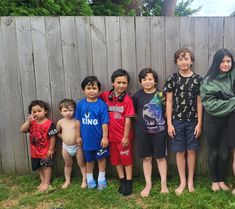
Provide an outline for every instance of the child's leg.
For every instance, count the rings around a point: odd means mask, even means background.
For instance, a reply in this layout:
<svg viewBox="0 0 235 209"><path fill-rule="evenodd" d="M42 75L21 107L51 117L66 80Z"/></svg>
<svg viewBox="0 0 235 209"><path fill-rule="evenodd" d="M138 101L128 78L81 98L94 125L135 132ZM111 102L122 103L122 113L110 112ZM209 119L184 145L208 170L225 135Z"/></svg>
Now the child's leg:
<svg viewBox="0 0 235 209"><path fill-rule="evenodd" d="M82 174L82 178L83 178L81 187L84 188L87 186L86 179L86 168L84 160L84 156L83 151L81 147L79 147L76 153L76 156L77 162L80 168Z"/></svg>
<svg viewBox="0 0 235 209"><path fill-rule="evenodd" d="M189 192L193 192L195 191L194 184L194 174L196 159L196 151L194 150L187 150L187 159L188 175L188 186Z"/></svg>
<svg viewBox="0 0 235 209"><path fill-rule="evenodd" d="M44 182L43 186L40 188L40 191L44 192L47 191L50 185L51 181L52 171L52 167L44 167L46 168L42 168L44 177Z"/></svg>
<svg viewBox="0 0 235 209"><path fill-rule="evenodd" d="M132 194L132 170L133 166L131 165L127 165L129 166L125 166L126 179L125 188L123 194L125 196Z"/></svg>
<svg viewBox="0 0 235 209"><path fill-rule="evenodd" d="M149 194L151 190L152 186L151 178L152 172L152 157L147 157L143 159L143 170L146 184L144 189L141 192L141 196L143 197L147 197Z"/></svg>
<svg viewBox="0 0 235 209"><path fill-rule="evenodd" d="M43 170L42 168L39 168L38 171L41 181L40 185L36 188L40 190L43 185L45 180Z"/></svg>
<svg viewBox="0 0 235 209"><path fill-rule="evenodd" d="M169 191L167 185L167 162L165 156L164 158L156 159L158 167L158 169L160 174L161 180L161 193L168 193Z"/></svg>
<svg viewBox="0 0 235 209"><path fill-rule="evenodd" d="M185 172L186 164L185 156L185 152L177 152L176 155L176 159L177 167L180 179L180 183L179 187L175 190L176 194L179 195L183 192L186 186L186 176Z"/></svg>
<svg viewBox="0 0 235 209"><path fill-rule="evenodd" d="M104 159L99 159L98 162L99 173L98 178L98 189L101 190L107 187L106 178L105 178L106 162L106 158L102 158Z"/></svg>
<svg viewBox="0 0 235 209"><path fill-rule="evenodd" d="M67 188L71 182L71 176L72 168L73 160L72 158L67 151L63 148L62 150L62 154L65 164L64 168L65 182L62 186L63 189Z"/></svg>

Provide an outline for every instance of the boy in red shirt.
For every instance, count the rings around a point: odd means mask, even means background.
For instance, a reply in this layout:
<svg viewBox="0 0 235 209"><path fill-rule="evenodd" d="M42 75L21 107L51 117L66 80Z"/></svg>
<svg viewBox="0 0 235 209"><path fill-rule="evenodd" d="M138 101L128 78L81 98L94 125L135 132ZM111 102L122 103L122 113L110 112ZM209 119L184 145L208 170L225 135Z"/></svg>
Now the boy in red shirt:
<svg viewBox="0 0 235 209"><path fill-rule="evenodd" d="M122 69L119 69L112 73L111 79L113 88L111 90L103 92L100 96L106 103L108 106L110 122L109 123L109 137L108 135L110 150L110 158L111 164L115 166L120 180L120 186L118 191L125 196L132 194L132 166L133 162L132 149L132 143L133 135L131 125L131 117L134 117L134 108L132 100L126 91L129 83L130 77L127 71Z"/></svg>

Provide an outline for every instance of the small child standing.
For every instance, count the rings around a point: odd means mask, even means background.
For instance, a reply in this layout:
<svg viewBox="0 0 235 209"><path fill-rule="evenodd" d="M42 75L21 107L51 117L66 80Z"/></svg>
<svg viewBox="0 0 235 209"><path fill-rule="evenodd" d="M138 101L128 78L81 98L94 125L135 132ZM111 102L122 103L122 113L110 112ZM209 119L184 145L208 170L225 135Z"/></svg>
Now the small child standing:
<svg viewBox="0 0 235 209"><path fill-rule="evenodd" d="M158 81L158 77L156 72L150 68L145 68L139 72L139 81L142 87L142 89L136 92L133 97L133 101L137 117L135 131L136 136L136 140L138 147L138 151L139 155L143 160L143 170L146 184L144 189L140 192L142 197L147 197L152 189L152 183L151 179L152 171L152 159L156 160L158 167L160 175L161 181L161 193L168 193L167 182L167 172L166 149L166 140L164 112L164 98L163 93L156 88Z"/></svg>
<svg viewBox="0 0 235 209"><path fill-rule="evenodd" d="M47 103L43 101L39 100L35 100L31 102L28 108L30 116L28 118L22 125L20 128L20 132L30 132L30 144L31 156L32 170L34 171L38 170L41 181L40 185L36 188L41 192L46 192L50 186L52 173L53 159L53 155L55 151L54 146L55 148L55 136L57 133L55 126L52 121L46 118L49 111L49 107Z"/></svg>
<svg viewBox="0 0 235 209"><path fill-rule="evenodd" d="M184 190L188 183L189 192L195 192L194 183L194 173L196 158L196 152L200 147L199 137L202 131L202 113L203 111L199 89L202 80L201 76L193 72L191 69L194 59L192 52L188 48L183 48L176 51L174 55L174 61L179 69L179 71L170 75L165 84L164 90L166 93L166 106L167 120L168 134L170 137L171 150L176 153L176 160L180 181L180 185L175 191L177 195L180 195ZM186 179L186 164L187 162L188 174L188 182ZM185 156L187 151L187 157Z"/></svg>
<svg viewBox="0 0 235 209"><path fill-rule="evenodd" d="M100 97L100 98L104 100L108 106L110 120L108 128L109 128L109 137L108 135L110 150L110 158L111 164L115 166L120 180L120 186L118 191L125 196L132 194L132 166L133 162L132 145L133 134L131 128L131 117L134 117L135 114L132 100L125 90L127 90L130 78L128 72L122 69L117 69L119 70L114 71L111 77L112 84L113 88L111 90L103 92Z"/></svg>
<svg viewBox="0 0 235 209"><path fill-rule="evenodd" d="M58 121L57 126L58 135L62 140L63 142L62 155L65 162L64 172L65 176L65 182L62 186L63 189L67 188L70 185L71 181L71 176L73 160L73 157L76 156L76 159L81 171L83 180L82 181L81 187L84 188L87 186L86 179L86 169L84 161L83 151L81 145L82 144L77 144L78 122L78 121L73 118L75 110L75 105L76 105L74 101L70 99L63 99L59 104L59 108L60 112L63 117L62 119Z"/></svg>
<svg viewBox="0 0 235 209"><path fill-rule="evenodd" d="M77 102L76 107L75 117L78 121L79 126L77 139L77 143L80 144L82 143L85 156L87 172L87 180L88 188L92 189L96 187L97 185L93 177L94 161L97 160L98 162L99 173L98 178L98 189L101 190L107 187L107 184L105 176L106 164L106 157L109 156L108 143L108 124L109 120L108 115L108 108L106 104L99 97L99 92L101 88L101 84L98 80L96 76L88 76L81 82L81 87L85 95L85 98Z"/></svg>

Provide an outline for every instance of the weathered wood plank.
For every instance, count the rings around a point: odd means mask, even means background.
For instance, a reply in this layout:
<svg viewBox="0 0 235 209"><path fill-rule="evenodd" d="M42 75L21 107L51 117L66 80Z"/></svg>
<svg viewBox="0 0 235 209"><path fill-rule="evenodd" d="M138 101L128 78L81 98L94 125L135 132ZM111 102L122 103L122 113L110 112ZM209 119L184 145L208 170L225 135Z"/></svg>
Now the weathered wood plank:
<svg viewBox="0 0 235 209"><path fill-rule="evenodd" d="M92 16L91 18L90 16L91 32L92 54L93 62L93 69L94 75L96 75L102 84L102 90L107 89L108 89L107 80L109 79L108 77L107 64L106 39L106 35L104 17L96 17Z"/></svg>
<svg viewBox="0 0 235 209"><path fill-rule="evenodd" d="M106 34L107 40L107 58L108 78L108 87L110 90L112 86L111 83L111 76L114 71L122 67L121 54L121 45L120 26L120 18L118 17L105 17Z"/></svg>
<svg viewBox="0 0 235 209"><path fill-rule="evenodd" d="M151 65L153 69L157 72L159 77L158 88L161 89L162 89L165 82L166 76L165 72L166 64L166 58L165 31L165 18L163 17L155 17L151 18L151 54L150 52L151 59Z"/></svg>
<svg viewBox="0 0 235 209"><path fill-rule="evenodd" d="M58 105L60 101L64 98L65 98L65 89L64 70L63 65L61 35L60 29L59 18L57 17L48 17L45 21L46 31L47 37L46 42L47 40L48 65L49 72L50 78L50 87L51 92L52 104L51 108L53 112L53 121L56 122L61 117L58 109ZM63 165L61 162L63 161L61 151L61 141L57 141L56 164L56 170L58 175L64 174L63 173Z"/></svg>
<svg viewBox="0 0 235 209"><path fill-rule="evenodd" d="M19 57L17 49L17 40L16 31L15 18L11 17L4 17L1 19L2 39L2 49L4 52L5 69L7 85L8 90L7 91L7 99L4 101L8 103L5 104L7 112L4 115L2 119L4 122L4 132L5 132L2 144L4 148L2 151L2 162L3 168L6 172L15 173L23 173L28 167L28 162L24 162L27 158L25 154L27 153L25 143L22 139L22 135L19 131L19 128L24 119L23 114L22 100L20 76L19 75Z"/></svg>

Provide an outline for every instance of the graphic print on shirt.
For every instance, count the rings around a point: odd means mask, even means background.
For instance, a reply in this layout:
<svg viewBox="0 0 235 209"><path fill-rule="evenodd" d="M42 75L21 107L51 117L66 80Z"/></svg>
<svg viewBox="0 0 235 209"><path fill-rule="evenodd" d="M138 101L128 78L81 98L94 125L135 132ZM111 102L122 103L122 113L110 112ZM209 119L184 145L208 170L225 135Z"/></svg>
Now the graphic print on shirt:
<svg viewBox="0 0 235 209"><path fill-rule="evenodd" d="M151 134L155 134L165 130L165 121L163 117L163 104L162 106L163 93L161 92L157 92L150 102L150 103L145 104L143 110L143 118L145 122L146 128L146 133Z"/></svg>

